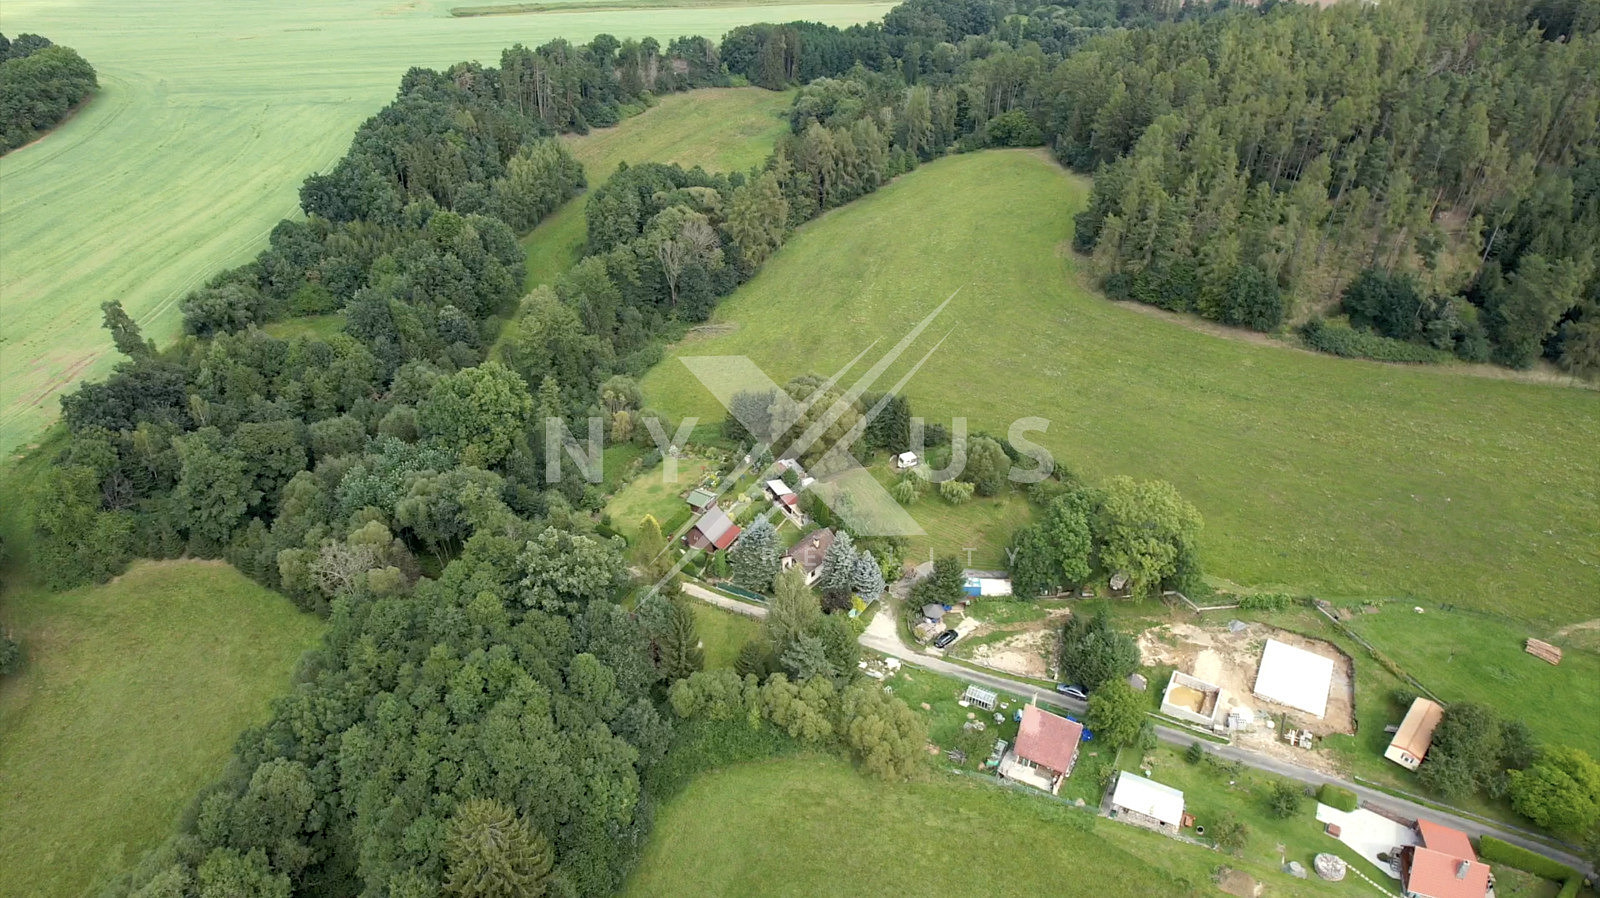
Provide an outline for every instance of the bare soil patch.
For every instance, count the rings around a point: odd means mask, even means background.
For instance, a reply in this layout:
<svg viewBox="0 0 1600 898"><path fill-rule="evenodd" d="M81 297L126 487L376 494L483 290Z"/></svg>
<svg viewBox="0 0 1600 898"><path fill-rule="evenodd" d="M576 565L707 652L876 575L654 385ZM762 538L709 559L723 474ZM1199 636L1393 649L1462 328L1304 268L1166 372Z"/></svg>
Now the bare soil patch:
<svg viewBox="0 0 1600 898"><path fill-rule="evenodd" d="M1310 751L1288 745L1281 736L1287 729L1312 732L1316 737L1354 733L1353 702L1353 666L1350 658L1331 644L1258 623L1248 623L1236 633L1227 626L1203 627L1181 622L1152 627L1139 634L1138 643L1143 664L1170 666L1219 687L1224 718L1231 709L1269 712L1281 724L1270 729L1261 724L1252 731L1234 734L1240 746L1298 764L1335 773L1338 769L1330 757L1320 750L1320 741ZM1298 710L1270 702L1255 695L1253 689L1265 643L1270 638L1330 658L1335 662L1326 715L1320 720ZM1168 684L1151 682L1150 689L1163 691Z"/></svg>
<svg viewBox="0 0 1600 898"><path fill-rule="evenodd" d="M1057 651L1057 631L1071 611L1067 609L1052 609L1045 619L1017 624L996 625L983 623L978 618L968 618L978 624L968 639L980 639L985 641L971 645L963 655L968 660L986 667L1016 675L1039 679L1049 678L1053 668ZM996 633L1006 635L991 639Z"/></svg>
<svg viewBox="0 0 1600 898"><path fill-rule="evenodd" d="M1219 890L1225 893L1243 898L1257 898L1262 894L1263 888L1253 877L1241 871L1228 868L1224 868L1219 874L1216 883Z"/></svg>

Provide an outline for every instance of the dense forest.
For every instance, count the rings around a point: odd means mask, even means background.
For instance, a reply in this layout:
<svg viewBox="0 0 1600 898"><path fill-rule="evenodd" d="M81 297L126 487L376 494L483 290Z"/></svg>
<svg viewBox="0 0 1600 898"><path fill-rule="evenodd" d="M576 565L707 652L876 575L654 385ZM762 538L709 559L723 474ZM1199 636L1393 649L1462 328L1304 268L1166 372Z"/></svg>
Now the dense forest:
<svg viewBox="0 0 1600 898"><path fill-rule="evenodd" d="M331 622L268 723L243 735L226 777L196 799L178 834L111 889L134 895L605 894L618 887L648 832L654 803L684 775L686 739L708 760L783 737L833 746L882 776L905 776L924 740L903 702L852 686L855 643L805 586L780 577L769 630L735 676L698 672L692 617L668 587L623 610L629 563L651 565L593 518L604 497L572 468L547 470L546 431L599 417L613 445L676 430L642 403L634 378L660 358L662 345L752 275L798 225L944 153L993 146L1049 146L1066 164L1099 173L1078 237L1112 292L1267 330L1304 320L1312 343L1335 331L1359 355L1391 344L1524 365L1542 356L1591 371L1599 316L1591 251L1596 225L1594 22L1559 3L1460 9L1430 0L1372 7L1195 10L1167 1L1034 6L989 0L911 0L873 26L761 25L736 29L721 40L555 42L505 50L498 64L407 71L394 101L360 127L346 156L300 189L305 219L281 222L255 261L217 276L182 301L186 338L158 352L115 300L104 304L106 328L123 359L112 375L62 399L67 438L34 501L33 569L58 588L111 577L133 557L218 556ZM624 167L588 193L585 254L557 283L523 297L521 234L585 188L584 172L554 135L610 124L659 93L742 79L773 88L799 84L788 133L761 167L727 174L655 164ZM1175 497L1134 483L1109 485L1104 497L1044 494L1050 514L1019 538L1035 589L1074 582L1088 550L1115 552L1126 523L1151 507L1175 509L1165 554L1140 567L1141 589L1192 576L1198 519ZM259 327L276 319L342 313L343 334L279 340Z"/></svg>
<svg viewBox="0 0 1600 898"><path fill-rule="evenodd" d="M95 69L73 49L55 45L42 35L23 33L11 39L0 33L0 155L26 144L52 128L98 87Z"/></svg>
<svg viewBox="0 0 1600 898"><path fill-rule="evenodd" d="M1469 360L1525 368L1543 358L1580 377L1600 374L1600 269L1591 255L1600 227L1600 14L1592 4L1563 0L1463 5L1431 0L1395 4L1275 5L1230 10L1172 3L905 3L878 24L841 29L803 23L736 28L722 42L727 68L767 87L844 76L857 92L843 104L796 105L796 113L893 120L901 146L923 158L954 148L1045 143L1064 164L1096 175L1091 205L1079 218L1075 241L1110 294L1269 333L1295 324L1307 345L1336 354L1402 361Z"/></svg>

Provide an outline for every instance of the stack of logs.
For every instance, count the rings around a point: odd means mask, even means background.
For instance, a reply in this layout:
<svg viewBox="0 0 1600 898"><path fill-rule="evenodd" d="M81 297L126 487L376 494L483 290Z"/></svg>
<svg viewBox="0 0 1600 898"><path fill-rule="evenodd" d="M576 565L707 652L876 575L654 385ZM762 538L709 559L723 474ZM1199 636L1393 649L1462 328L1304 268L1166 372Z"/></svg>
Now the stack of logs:
<svg viewBox="0 0 1600 898"><path fill-rule="evenodd" d="M1534 638L1530 638L1526 640L1525 651L1553 665L1558 665L1562 658L1562 650L1558 647Z"/></svg>

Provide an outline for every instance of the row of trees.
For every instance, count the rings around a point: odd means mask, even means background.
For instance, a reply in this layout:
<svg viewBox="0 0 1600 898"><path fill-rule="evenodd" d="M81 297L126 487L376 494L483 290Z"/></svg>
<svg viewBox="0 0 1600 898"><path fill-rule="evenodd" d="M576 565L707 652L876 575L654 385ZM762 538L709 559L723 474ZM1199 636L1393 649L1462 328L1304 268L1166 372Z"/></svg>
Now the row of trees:
<svg viewBox="0 0 1600 898"><path fill-rule="evenodd" d="M53 127L93 93L98 86L96 70L73 49L56 45L41 35L24 33L11 40L0 33L0 155L30 142Z"/></svg>
<svg viewBox="0 0 1600 898"><path fill-rule="evenodd" d="M742 646L733 670L702 671L673 683L668 698L678 717L725 721L746 720L750 726L770 724L803 744L835 747L852 755L869 772L887 779L903 779L923 769L927 739L926 723L901 700L888 694L874 682L856 674L860 649L854 628L843 614L824 614L818 595L806 586L804 575L797 567L777 574L762 631Z"/></svg>

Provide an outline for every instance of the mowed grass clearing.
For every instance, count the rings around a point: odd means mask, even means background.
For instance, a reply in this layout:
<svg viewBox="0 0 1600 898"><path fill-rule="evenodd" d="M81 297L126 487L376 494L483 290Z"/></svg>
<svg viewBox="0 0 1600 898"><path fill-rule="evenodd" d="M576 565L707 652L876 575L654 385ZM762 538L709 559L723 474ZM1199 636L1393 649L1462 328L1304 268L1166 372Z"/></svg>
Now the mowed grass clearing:
<svg viewBox="0 0 1600 898"><path fill-rule="evenodd" d="M1573 724L1581 720L1600 721L1600 653L1567 644L1560 665L1551 665L1524 651L1525 640L1530 636L1564 644L1569 640L1544 632L1535 632L1504 619L1479 614L1430 609L1419 615L1410 606L1391 602L1373 613L1353 615L1344 622L1446 702L1477 702L1496 709L1502 715L1524 721L1547 743L1570 745L1600 757L1600 726Z"/></svg>
<svg viewBox="0 0 1600 898"><path fill-rule="evenodd" d="M627 898L670 895L828 898L832 896L885 895L934 898L1066 896L1080 898L1213 894L1212 871L1221 864L1244 868L1269 884L1268 894L1290 896L1372 894L1359 880L1336 884L1296 880L1285 874L1139 829L1099 819L1042 795L942 774L925 783L884 783L866 778L839 760L811 755L745 764L698 776L661 809L645 853L622 893Z"/></svg>
<svg viewBox="0 0 1600 898"><path fill-rule="evenodd" d="M731 612L698 600L690 600L692 605L704 655L704 665L705 669L732 668L742 646L759 632L760 624L755 618Z"/></svg>
<svg viewBox="0 0 1600 898"><path fill-rule="evenodd" d="M321 633L321 622L221 562L140 562L110 584L55 594L23 588L10 590L4 601L4 623L19 635L29 662L23 672L0 683L0 894L11 896L77 896L102 878L123 870L170 833L197 790L221 775L240 731L266 718L271 698L289 691L292 668Z"/></svg>
<svg viewBox="0 0 1600 898"><path fill-rule="evenodd" d="M1416 596L1509 612L1532 621L1568 622L1600 613L1600 393L1470 376L1455 371L1348 361L1254 341L1215 336L1110 303L1085 286L1084 262L1069 251L1073 216L1085 203L1088 185L1035 151L990 151L940 160L806 226L713 315L727 331L679 346L677 355L747 355L778 382L811 371L829 375L876 340L882 353L953 293L949 306L877 383L887 388L940 338L945 341L905 388L915 413L935 422L965 416L970 428L1000 433L1025 415L1049 419L1048 432L1027 435L1053 452L1056 463L1095 480L1116 474L1170 480L1206 517L1201 550L1208 572L1242 583L1339 596ZM643 380L648 403L673 415L720 421L723 410L671 356Z"/></svg>
<svg viewBox="0 0 1600 898"><path fill-rule="evenodd" d="M599 186L623 163L675 163L688 168L699 166L711 172L743 171L762 164L787 128L787 112L795 94L750 87L702 90L664 96L655 105L608 128L562 138L585 169L589 186ZM547 218L524 238L528 288L551 283L581 258L586 241L585 195L579 195Z"/></svg>
<svg viewBox="0 0 1600 898"><path fill-rule="evenodd" d="M631 481L619 489L607 504L605 511L610 517L611 525L631 543L635 540L639 526L646 515L653 516L661 527L667 539L671 540L673 527L687 522L692 513L685 501L686 494L700 482L711 469L706 460L692 456L677 459L675 474L670 479L664 463L641 472Z"/></svg>
<svg viewBox="0 0 1600 898"><path fill-rule="evenodd" d="M593 9L505 18L452 18L442 0L398 4L387 0L353 0L336 4L299 0L252 6L228 6L197 0L159 0L136 4L99 0L7 0L5 32L36 32L80 51L100 72L101 91L61 127L36 144L0 157L0 453L8 453L32 439L58 414L58 394L82 378L105 376L116 358L100 326L100 302L117 297L160 345L179 333L178 303L185 293L225 267L246 262L265 245L271 229L282 217L298 214L297 191L307 174L329 168L346 150L356 127L393 97L401 76L411 65L442 67L467 58L497 66L501 50L517 41L533 47L560 36L582 43L603 32L625 39L703 34L715 40L736 25L759 21L815 20L842 25L879 19L893 4L885 2Z"/></svg>

